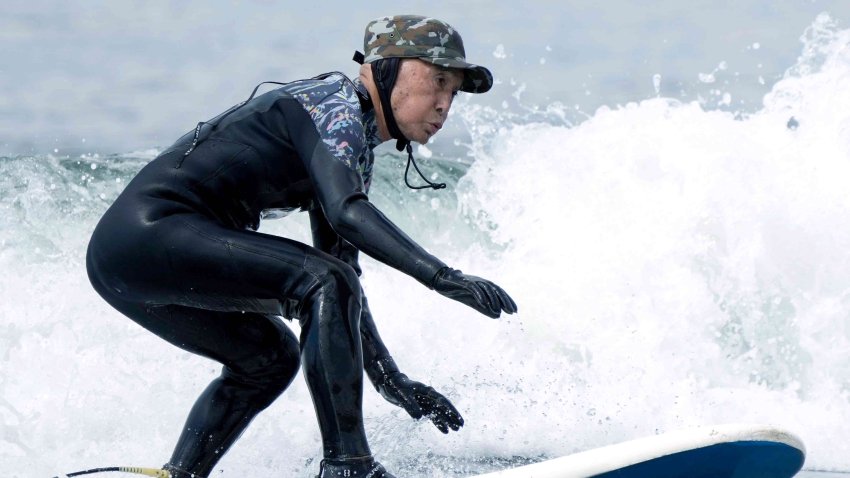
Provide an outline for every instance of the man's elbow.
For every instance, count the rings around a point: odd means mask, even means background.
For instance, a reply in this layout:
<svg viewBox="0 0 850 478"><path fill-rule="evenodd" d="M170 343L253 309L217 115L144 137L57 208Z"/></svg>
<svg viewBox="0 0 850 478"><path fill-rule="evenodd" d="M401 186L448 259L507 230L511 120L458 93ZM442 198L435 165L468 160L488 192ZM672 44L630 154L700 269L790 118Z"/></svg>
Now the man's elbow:
<svg viewBox="0 0 850 478"><path fill-rule="evenodd" d="M325 214L331 226L337 234L353 244L357 242L357 238L361 236L360 228L368 225L363 213L365 198L355 196L342 201L338 205L326 209Z"/></svg>

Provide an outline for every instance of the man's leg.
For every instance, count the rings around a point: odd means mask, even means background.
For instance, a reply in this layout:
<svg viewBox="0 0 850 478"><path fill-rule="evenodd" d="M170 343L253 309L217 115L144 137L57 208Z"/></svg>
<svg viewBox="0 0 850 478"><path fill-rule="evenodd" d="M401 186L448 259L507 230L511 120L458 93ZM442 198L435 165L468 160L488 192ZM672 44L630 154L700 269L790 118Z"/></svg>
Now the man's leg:
<svg viewBox="0 0 850 478"><path fill-rule="evenodd" d="M302 325L301 338L302 364L318 418L323 440L324 457L334 459L362 458L370 456L370 450L366 438L362 415L363 381L363 360L359 327L361 308L361 292L359 280L352 268L339 261L330 262L311 257L306 262L307 269L319 279L318 286L303 304L300 316Z"/></svg>
<svg viewBox="0 0 850 478"><path fill-rule="evenodd" d="M292 354L294 341L287 334L287 328L269 315L283 315L301 320L304 368L319 419L326 455L344 458L370 455L362 421L362 354L359 335L360 289L355 272L342 262L298 241L257 233L227 229L201 216L185 215L161 219L148 230L141 231L135 238L144 245L139 256L129 257L120 250L110 254L116 235L109 230L90 246L88 262L93 285L104 298L124 314L179 347L224 363L224 371L198 399L175 451L173 464L203 477L254 416L287 386L299 364ZM204 445L195 437L214 436L212 443ZM209 423L201 432L197 431L197 423Z"/></svg>
<svg viewBox="0 0 850 478"><path fill-rule="evenodd" d="M124 305L119 310L147 329L184 350L215 360L224 365L220 376L212 381L197 399L189 414L167 467L179 478L191 476L206 477L218 461L247 427L256 415L270 405L287 387L296 375L299 367L299 345L295 336L279 318L252 313L210 311L174 305L152 307Z"/></svg>

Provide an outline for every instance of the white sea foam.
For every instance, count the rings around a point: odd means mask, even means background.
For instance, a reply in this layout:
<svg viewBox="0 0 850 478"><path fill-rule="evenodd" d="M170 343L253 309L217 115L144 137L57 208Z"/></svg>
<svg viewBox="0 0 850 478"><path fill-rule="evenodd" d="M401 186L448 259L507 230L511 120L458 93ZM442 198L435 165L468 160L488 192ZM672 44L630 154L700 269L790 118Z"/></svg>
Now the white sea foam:
<svg viewBox="0 0 850 478"><path fill-rule="evenodd" d="M850 161L850 32L835 30L823 15L807 33L805 54L766 98L762 111L743 117L662 98L597 111L592 118L573 128L543 124L510 125L498 132L461 182L462 209L476 212L480 227L490 229L492 240L506 248L484 271L499 278L518 298L523 313L488 348L519 350L528 367L499 367L500 383L519 384L533 393L517 393L504 403L487 399L487 416L511 417L503 429L512 448L526 455L566 453L574 447L598 445L643 434L697 424L730 421L775 422L799 432L810 447L810 466L848 468L845 422L850 418L850 200L846 186ZM534 435L527 448L517 444ZM492 448L501 448L490 434Z"/></svg>

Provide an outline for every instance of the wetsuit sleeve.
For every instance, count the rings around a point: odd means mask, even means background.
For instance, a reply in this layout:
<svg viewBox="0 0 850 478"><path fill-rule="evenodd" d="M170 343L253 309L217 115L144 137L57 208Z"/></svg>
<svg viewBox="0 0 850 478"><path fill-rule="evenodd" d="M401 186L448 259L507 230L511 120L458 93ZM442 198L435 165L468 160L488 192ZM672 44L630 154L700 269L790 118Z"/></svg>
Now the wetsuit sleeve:
<svg viewBox="0 0 850 478"><path fill-rule="evenodd" d="M362 299L362 308L360 326L360 331L363 356L363 361L364 369L369 377L371 382L377 387L382 378L382 370L377 364L393 360L379 333L372 315L365 296Z"/></svg>
<svg viewBox="0 0 850 478"><path fill-rule="evenodd" d="M437 273L447 265L427 252L389 220L372 204L368 201L360 175L332 155L328 148L321 140L310 116L295 100L284 105L287 124L294 146L308 173L319 204L333 230L340 236L362 252L416 279L431 289Z"/></svg>

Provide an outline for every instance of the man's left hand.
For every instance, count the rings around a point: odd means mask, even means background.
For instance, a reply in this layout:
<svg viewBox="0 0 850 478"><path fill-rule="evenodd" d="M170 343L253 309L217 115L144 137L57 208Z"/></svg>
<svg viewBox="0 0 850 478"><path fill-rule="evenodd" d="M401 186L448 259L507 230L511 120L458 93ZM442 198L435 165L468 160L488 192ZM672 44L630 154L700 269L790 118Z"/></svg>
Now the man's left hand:
<svg viewBox="0 0 850 478"><path fill-rule="evenodd" d="M441 394L429 386L410 379L402 372L394 372L387 375L382 384L378 386L378 391L387 401L403 408L416 420L427 416L441 432L447 434L450 429L457 431L463 426L464 420L454 406Z"/></svg>

